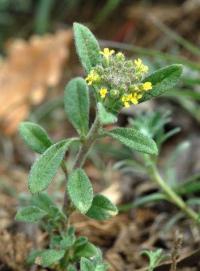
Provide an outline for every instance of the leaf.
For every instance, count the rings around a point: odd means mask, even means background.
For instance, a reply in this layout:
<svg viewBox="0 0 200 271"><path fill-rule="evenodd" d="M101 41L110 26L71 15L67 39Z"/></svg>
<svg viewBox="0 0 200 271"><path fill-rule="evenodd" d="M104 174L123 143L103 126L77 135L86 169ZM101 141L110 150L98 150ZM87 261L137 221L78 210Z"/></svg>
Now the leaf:
<svg viewBox="0 0 200 271"><path fill-rule="evenodd" d="M109 266L109 265L104 263L102 264L101 264L97 266L96 265L95 271L104 271L108 270Z"/></svg>
<svg viewBox="0 0 200 271"><path fill-rule="evenodd" d="M88 72L95 66L100 62L100 48L98 42L95 37L92 33L87 27L83 25L78 23L74 23L73 25L75 40L75 42L77 53L80 59L80 61L86 72Z"/></svg>
<svg viewBox="0 0 200 271"><path fill-rule="evenodd" d="M34 261L35 263L36 264L45 267L49 267L53 264L56 263L64 257L65 251L66 250L59 250L49 249L45 249L47 250L43 250L37 253Z"/></svg>
<svg viewBox="0 0 200 271"><path fill-rule="evenodd" d="M132 128L116 128L106 133L104 133L111 137L118 140L123 144L130 148L135 150L139 152L155 155L156 155L158 154L158 150L156 144L153 139L152 139L149 137L144 135L140 132Z"/></svg>
<svg viewBox="0 0 200 271"><path fill-rule="evenodd" d="M84 244L84 245L76 247L74 254L75 259L80 259L82 257L88 258L96 256L98 254L98 250L97 247L95 247L92 243L88 242Z"/></svg>
<svg viewBox="0 0 200 271"><path fill-rule="evenodd" d="M167 200L167 197L165 196L166 195L158 192L154 192L156 193L152 193L147 195L141 196L138 198L132 203L132 207L130 208L134 208L144 206L149 203L158 202L160 202L164 200Z"/></svg>
<svg viewBox="0 0 200 271"><path fill-rule="evenodd" d="M79 270L84 271L95 271L95 268L92 262L92 261L89 260L89 259L82 257L81 256L80 267L81 269Z"/></svg>
<svg viewBox="0 0 200 271"><path fill-rule="evenodd" d="M69 146L75 139L71 139L69 140L64 140L57 143L53 145L49 148L36 160L31 169L28 181L29 186L29 190L34 194L42 191L46 189L47 189L53 178L56 174L59 167Z"/></svg>
<svg viewBox="0 0 200 271"><path fill-rule="evenodd" d="M117 117L113 114L109 112L107 112L103 104L102 103L98 103L97 106L99 117L99 119L102 125L112 124L117 122Z"/></svg>
<svg viewBox="0 0 200 271"><path fill-rule="evenodd" d="M147 256L149 261L149 271L153 271L155 267L157 267L162 260L165 259L166 256L164 254L162 249L158 249L154 251L146 250L145 250L140 254Z"/></svg>
<svg viewBox="0 0 200 271"><path fill-rule="evenodd" d="M88 238L84 236L80 236L76 239L75 243L75 247L77 247L85 245L87 242L88 244Z"/></svg>
<svg viewBox="0 0 200 271"><path fill-rule="evenodd" d="M15 134L21 121L25 120L29 116L29 112L32 106L39 104L44 100L50 87L56 87L59 83L64 71L63 66L66 64L69 57L70 44L72 40L72 31L70 30L59 31L54 34L47 33L47 35L39 36L32 36L29 40L17 39L13 40L6 48L6 57L1 59L0 64L0 114L0 133L3 133L7 135Z"/></svg>
<svg viewBox="0 0 200 271"><path fill-rule="evenodd" d="M89 94L88 87L84 79L80 78L75 78L70 81L67 85L65 89L64 99L65 111L69 120L80 135L86 135L88 131L89 125Z"/></svg>
<svg viewBox="0 0 200 271"><path fill-rule="evenodd" d="M21 208L17 213L15 218L17 221L28 222L32 223L37 222L47 215L47 213L41 209L35 206L29 206L27 207Z"/></svg>
<svg viewBox="0 0 200 271"><path fill-rule="evenodd" d="M190 194L195 193L197 194L200 190L200 174L196 174L192 176L188 178L190 179L184 180L181 184L179 183L175 186L173 188L176 192L177 193L181 195L186 195L188 196Z"/></svg>
<svg viewBox="0 0 200 271"><path fill-rule="evenodd" d="M69 195L73 203L78 210L83 214L84 214L88 211L91 206L93 198L93 189L90 180L82 169L76 169L69 177L67 186Z"/></svg>
<svg viewBox="0 0 200 271"><path fill-rule="evenodd" d="M111 218L111 217L116 215L118 212L117 208L109 199L102 195L95 195L93 199L92 205L86 214L88 216L91 218L98 220L105 220Z"/></svg>
<svg viewBox="0 0 200 271"><path fill-rule="evenodd" d="M61 248L65 250L66 250L73 246L76 240L75 231L73 227L70 227L67 231L67 233L63 235L62 241L60 243Z"/></svg>
<svg viewBox="0 0 200 271"><path fill-rule="evenodd" d="M140 103L148 100L154 97L160 96L161 95L165 92L172 89L175 86L179 79L182 73L182 65L178 64L172 64L174 65L167 66L163 68L159 69L147 77L142 81L146 82L149 81L151 82L153 87L151 91L146 92L140 100Z"/></svg>
<svg viewBox="0 0 200 271"><path fill-rule="evenodd" d="M45 192L43 192L38 194L37 194L31 197L33 198L31 200L32 204L33 204L43 210L47 212L49 212L51 207L56 205L53 201L51 197Z"/></svg>
<svg viewBox="0 0 200 271"><path fill-rule="evenodd" d="M43 153L46 149L52 145L52 142L49 137L45 130L40 126L37 124L29 122L22 122L20 125L19 130L20 134L24 140L27 145L34 151L38 152L39 153Z"/></svg>
<svg viewBox="0 0 200 271"><path fill-rule="evenodd" d="M97 253L96 254L92 259L92 260L95 265L99 265L103 263L103 257L101 249L97 248Z"/></svg>
<svg viewBox="0 0 200 271"><path fill-rule="evenodd" d="M46 193L41 193L34 195L31 200L32 204L37 207L41 209L47 213L48 213L48 216L54 218L54 220L59 217L63 217L65 215L62 212L53 201L50 196Z"/></svg>
<svg viewBox="0 0 200 271"><path fill-rule="evenodd" d="M69 264L71 265L68 265L68 267L67 271L77 271L77 268L73 265Z"/></svg>

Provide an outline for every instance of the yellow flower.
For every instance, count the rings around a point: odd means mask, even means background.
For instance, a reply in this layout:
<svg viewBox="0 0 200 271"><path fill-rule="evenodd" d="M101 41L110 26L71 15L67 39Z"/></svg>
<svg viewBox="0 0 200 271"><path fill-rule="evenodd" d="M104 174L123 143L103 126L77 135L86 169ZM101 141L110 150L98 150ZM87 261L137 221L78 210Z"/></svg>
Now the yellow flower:
<svg viewBox="0 0 200 271"><path fill-rule="evenodd" d="M114 50L110 50L109 48L104 48L103 51L100 51L100 55L101 54L106 58L104 59L109 60L109 57L113 55L115 52Z"/></svg>
<svg viewBox="0 0 200 271"><path fill-rule="evenodd" d="M101 88L99 91L101 98L105 98L106 95L108 91L107 88Z"/></svg>
<svg viewBox="0 0 200 271"><path fill-rule="evenodd" d="M137 104L138 104L139 99L142 98L142 94L134 93L132 95L131 102L136 105Z"/></svg>
<svg viewBox="0 0 200 271"><path fill-rule="evenodd" d="M130 103L128 102L124 102L124 107L129 108L130 107Z"/></svg>
<svg viewBox="0 0 200 271"><path fill-rule="evenodd" d="M135 63L136 67L139 67L143 64L141 59L139 58L135 60L134 61L134 65Z"/></svg>
<svg viewBox="0 0 200 271"><path fill-rule="evenodd" d="M128 95L123 95L121 99L124 105L124 107L128 108L129 106L130 108L130 102L132 98L132 95L130 94Z"/></svg>
<svg viewBox="0 0 200 271"><path fill-rule="evenodd" d="M128 94L130 95L127 95L127 101L131 101L132 97L132 94Z"/></svg>
<svg viewBox="0 0 200 271"><path fill-rule="evenodd" d="M144 91L147 91L152 89L152 83L150 82L147 82L143 83L142 87Z"/></svg>
<svg viewBox="0 0 200 271"><path fill-rule="evenodd" d="M139 58L135 60L134 59L135 68L136 66L136 71L141 74L143 73L147 73L149 69L147 65L144 65L141 59Z"/></svg>
<svg viewBox="0 0 200 271"><path fill-rule="evenodd" d="M126 96L124 94L121 99L123 103L124 102L126 101Z"/></svg>
<svg viewBox="0 0 200 271"><path fill-rule="evenodd" d="M126 106L126 108L130 107L130 104L129 103L126 95L123 95L121 99L122 102L125 108Z"/></svg>
<svg viewBox="0 0 200 271"><path fill-rule="evenodd" d="M142 98L142 94L134 93L135 92L131 93L133 94L123 95L121 99L125 107L130 107L130 103L134 104L134 105L138 104L139 99Z"/></svg>
<svg viewBox="0 0 200 271"><path fill-rule="evenodd" d="M92 85L94 83L99 81L100 79L100 77L96 71L92 70L91 70L87 77L85 79L88 85Z"/></svg>

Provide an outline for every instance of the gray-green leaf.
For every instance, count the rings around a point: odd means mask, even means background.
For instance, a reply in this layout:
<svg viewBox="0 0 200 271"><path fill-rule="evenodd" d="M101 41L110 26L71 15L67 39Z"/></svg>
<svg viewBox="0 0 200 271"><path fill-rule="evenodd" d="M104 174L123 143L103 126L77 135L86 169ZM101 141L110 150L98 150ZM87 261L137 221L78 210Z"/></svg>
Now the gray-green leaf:
<svg viewBox="0 0 200 271"><path fill-rule="evenodd" d="M75 248L74 257L76 259L80 259L82 257L88 258L96 256L98 254L98 250L97 247L95 247L92 243L88 242L86 243L81 246L79 246Z"/></svg>
<svg viewBox="0 0 200 271"><path fill-rule="evenodd" d="M91 206L93 198L93 191L91 183L85 172L81 169L76 169L69 177L67 186L69 195L72 201L75 206L80 212L84 214L88 211Z"/></svg>
<svg viewBox="0 0 200 271"><path fill-rule="evenodd" d="M57 263L58 263L58 261L64 257L65 251L66 250L57 250L51 249L48 249L44 250L40 251L42 252L38 252L34 262L35 262L35 264L45 267L50 267L52 264Z"/></svg>
<svg viewBox="0 0 200 271"><path fill-rule="evenodd" d="M139 152L155 155L159 154L158 153L158 150L155 142L149 137L144 135L140 132L132 128L116 128L106 133L104 133L111 137L118 140L123 144L130 148L135 150Z"/></svg>
<svg viewBox="0 0 200 271"><path fill-rule="evenodd" d="M118 213L117 207L107 198L105 196L98 194L100 195L95 195L93 199L92 205L86 214L88 216L91 218L98 220L105 220L110 218Z"/></svg>
<svg viewBox="0 0 200 271"><path fill-rule="evenodd" d="M48 148L52 145L52 142L45 130L40 126L37 124L30 122L22 122L19 127L19 131L26 144L33 150L39 153L42 153Z"/></svg>
<svg viewBox="0 0 200 271"><path fill-rule="evenodd" d="M75 139L72 139L68 140L64 140L57 143L53 145L49 148L36 160L31 169L28 181L29 186L29 190L33 193L37 193L47 189L53 178L56 174L59 167L69 146Z"/></svg>
<svg viewBox="0 0 200 271"><path fill-rule="evenodd" d="M68 267L68 271L77 271L77 268L73 265L70 264Z"/></svg>
<svg viewBox="0 0 200 271"><path fill-rule="evenodd" d="M92 33L87 27L83 25L78 23L74 23L73 27L74 31L75 41L77 53L80 59L82 65L87 72L88 72L95 66L100 62L100 53L99 55L100 48L98 42L95 37Z"/></svg>
<svg viewBox="0 0 200 271"><path fill-rule="evenodd" d="M60 210L56 204L52 199L46 192L44 192L37 194L33 195L33 196L31 200L32 204L37 207L41 209L47 213L49 214L47 215L55 220L59 217L63 217L64 215L61 210Z"/></svg>
<svg viewBox="0 0 200 271"><path fill-rule="evenodd" d="M88 131L89 125L89 94L88 87L84 79L80 78L73 78L67 85L65 89L64 99L65 111L69 120L80 135L86 135Z"/></svg>
<svg viewBox="0 0 200 271"><path fill-rule="evenodd" d="M34 206L36 206L41 209L47 212L48 214L50 211L53 205L55 208L56 204L53 202L52 197L51 197L45 192L43 192L32 196L31 201Z"/></svg>
<svg viewBox="0 0 200 271"><path fill-rule="evenodd" d="M47 213L43 210L35 206L30 206L26 207L19 209L16 215L15 219L18 221L34 223L37 222L47 215Z"/></svg>
<svg viewBox="0 0 200 271"><path fill-rule="evenodd" d="M169 90L173 88L176 84L180 77L182 73L182 65L178 64L174 64L160 69L156 71L147 77L142 81L146 82L149 81L151 82L153 87L151 91L146 92L140 100L140 103L148 100L154 97L160 96L160 95Z"/></svg>
<svg viewBox="0 0 200 271"><path fill-rule="evenodd" d="M99 119L102 125L112 124L117 122L117 117L113 114L109 112L107 112L103 104L102 103L98 103L97 106L99 117Z"/></svg>
<svg viewBox="0 0 200 271"><path fill-rule="evenodd" d="M84 271L95 271L95 267L93 263L89 259L82 257L80 263L80 267L81 269L79 270Z"/></svg>

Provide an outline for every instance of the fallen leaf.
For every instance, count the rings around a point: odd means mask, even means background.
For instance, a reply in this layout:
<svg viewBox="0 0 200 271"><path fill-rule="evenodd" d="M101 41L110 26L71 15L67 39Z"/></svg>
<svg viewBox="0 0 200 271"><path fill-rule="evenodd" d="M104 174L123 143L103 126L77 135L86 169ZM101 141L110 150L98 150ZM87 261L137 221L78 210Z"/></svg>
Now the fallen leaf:
<svg viewBox="0 0 200 271"><path fill-rule="evenodd" d="M18 39L10 42L6 50L8 56L0 62L0 102L1 106L0 111L0 129L4 134L9 135L15 133L19 123L27 117L30 109L30 105L36 105L42 102L46 95L49 87L55 87L60 81L63 71L63 66L66 62L69 56L69 45L72 39L72 33L71 30L59 31L54 34L48 34L44 36L34 36L28 41Z"/></svg>

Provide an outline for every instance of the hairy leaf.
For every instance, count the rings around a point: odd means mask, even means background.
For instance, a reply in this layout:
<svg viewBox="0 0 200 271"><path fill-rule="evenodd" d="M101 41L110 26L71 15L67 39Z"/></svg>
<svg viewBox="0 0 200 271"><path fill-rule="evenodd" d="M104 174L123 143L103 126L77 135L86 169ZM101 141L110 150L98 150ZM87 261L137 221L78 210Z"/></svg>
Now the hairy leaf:
<svg viewBox="0 0 200 271"><path fill-rule="evenodd" d="M109 112L107 112L103 104L102 103L98 103L97 105L99 117L99 119L101 123L102 124L104 125L108 124L112 124L116 122L117 122L117 117L113 114Z"/></svg>
<svg viewBox="0 0 200 271"><path fill-rule="evenodd" d="M64 236L63 234L62 241L60 243L61 248L66 250L73 246L76 240L75 231L73 227L70 227L67 231L67 232Z"/></svg>
<svg viewBox="0 0 200 271"><path fill-rule="evenodd" d="M92 243L88 242L80 246L76 247L74 254L74 256L76 259L80 259L82 257L88 258L96 256L98 254L98 250L97 247L95 247Z"/></svg>
<svg viewBox="0 0 200 271"><path fill-rule="evenodd" d="M89 259L82 257L81 260L80 265L81 269L79 270L84 271L95 271L95 267L93 263Z"/></svg>
<svg viewBox="0 0 200 271"><path fill-rule="evenodd" d="M26 144L33 150L39 153L42 153L53 144L45 130L40 126L37 124L30 122L22 122L19 127L19 131Z"/></svg>
<svg viewBox="0 0 200 271"><path fill-rule="evenodd" d="M80 61L86 72L88 72L95 66L100 62L100 53L99 55L100 48L98 43L95 37L92 33L87 27L83 25L78 23L74 23L73 27L74 31L75 41L77 53L80 59Z"/></svg>
<svg viewBox="0 0 200 271"><path fill-rule="evenodd" d="M31 169L29 176L28 182L31 193L37 193L47 189L53 178L56 174L59 167L69 146L74 140L75 139L72 139L68 140L64 140L57 143L53 145L49 148L36 160Z"/></svg>
<svg viewBox="0 0 200 271"><path fill-rule="evenodd" d="M93 199L92 205L86 214L88 216L91 218L98 220L105 220L111 218L111 217L116 215L118 212L117 208L109 199L102 195L95 195Z"/></svg>
<svg viewBox="0 0 200 271"><path fill-rule="evenodd" d="M61 210L60 210L56 204L48 194L44 192L41 193L33 195L32 199L31 200L32 204L37 207L43 210L48 213L48 216L53 218L54 220L59 217L63 217L64 215Z"/></svg>
<svg viewBox="0 0 200 271"><path fill-rule="evenodd" d="M35 264L45 267L50 267L52 264L57 263L58 263L58 261L64 257L65 251L66 250L59 250L49 249L45 249L47 250L43 250L35 254L35 261L34 259Z"/></svg>
<svg viewBox="0 0 200 271"><path fill-rule="evenodd" d="M68 183L67 186L69 195L73 203L78 210L83 214L87 212L91 206L93 198L93 189L90 181L85 172L81 169L76 169L69 177Z"/></svg>
<svg viewBox="0 0 200 271"><path fill-rule="evenodd" d="M145 82L149 81L151 82L153 87L151 91L146 92L140 100L140 103L148 100L154 97L160 96L161 95L165 92L172 89L175 86L179 79L182 73L182 65L178 64L172 64L172 65L162 68L156 71L147 77L143 80Z"/></svg>
<svg viewBox="0 0 200 271"><path fill-rule="evenodd" d="M43 210L35 206L29 206L27 207L21 208L17 213L15 218L16 218L17 221L28 222L32 223L37 222L47 215L47 213Z"/></svg>
<svg viewBox="0 0 200 271"><path fill-rule="evenodd" d="M77 271L77 268L73 265L70 264L68 267L68 270L66 271Z"/></svg>
<svg viewBox="0 0 200 271"><path fill-rule="evenodd" d="M136 130L132 128L116 128L108 132L106 132L107 135L112 137L113 138L118 140L123 144L130 148L135 150L139 152L155 155L159 154L158 153L158 150L155 142L150 137L146 136L137 130Z"/></svg>
<svg viewBox="0 0 200 271"><path fill-rule="evenodd" d="M86 244L87 242L88 244L88 238L84 236L80 236L76 239L75 243L75 247L77 247L77 248Z"/></svg>
<svg viewBox="0 0 200 271"><path fill-rule="evenodd" d="M89 125L89 94L88 87L84 79L80 78L75 78L70 81L67 85L65 89L64 99L65 111L69 120L80 135L86 135L88 131Z"/></svg>

